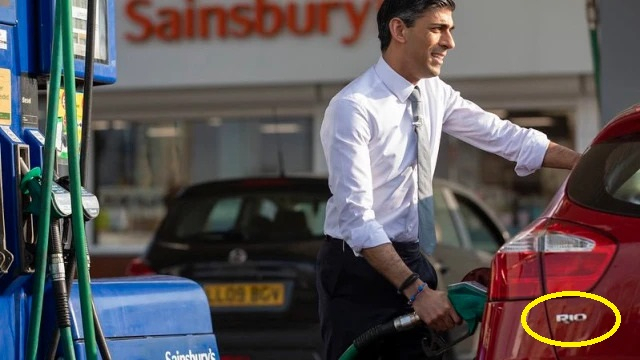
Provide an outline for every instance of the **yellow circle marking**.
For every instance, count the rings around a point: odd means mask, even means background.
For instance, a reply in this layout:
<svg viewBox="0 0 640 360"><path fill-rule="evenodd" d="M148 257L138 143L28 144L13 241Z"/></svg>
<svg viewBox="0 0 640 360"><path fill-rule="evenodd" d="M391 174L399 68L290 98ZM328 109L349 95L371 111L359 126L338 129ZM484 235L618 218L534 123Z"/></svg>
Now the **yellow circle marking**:
<svg viewBox="0 0 640 360"><path fill-rule="evenodd" d="M614 304L603 297L590 293L578 291L563 291L559 292L553 293L539 297L526 306L523 311L521 317L521 322L524 329L527 333L536 339L546 344L561 347L579 347L592 345L605 340L613 335L619 328L621 324L621 315L618 309ZM566 297L568 296L576 296L598 301L606 305L614 312L616 319L614 326L608 332L601 336L588 340L573 342L566 342L553 340L542 336L533 331L527 324L527 316L531 309L537 305L547 300L555 298Z"/></svg>

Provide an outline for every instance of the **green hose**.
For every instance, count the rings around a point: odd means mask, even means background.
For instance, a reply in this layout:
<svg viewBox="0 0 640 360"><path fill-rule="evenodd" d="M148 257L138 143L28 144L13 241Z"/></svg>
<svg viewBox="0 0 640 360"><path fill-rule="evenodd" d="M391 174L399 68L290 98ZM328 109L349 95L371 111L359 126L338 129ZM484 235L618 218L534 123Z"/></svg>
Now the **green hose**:
<svg viewBox="0 0 640 360"><path fill-rule="evenodd" d="M352 344L341 356L339 359L340 360L345 360L356 359L358 352L355 346L355 345Z"/></svg>
<svg viewBox="0 0 640 360"><path fill-rule="evenodd" d="M38 227L38 240L36 250L36 260L31 311L27 345L27 360L35 360L37 355L39 334L41 323L46 271L48 245L51 215L51 202L49 196L43 196L40 205ZM42 194L51 194L55 159L55 145L57 126L57 115L62 60L61 53L61 29L60 25L61 17L60 7L56 6L50 83L47 112L47 123L45 135L43 167ZM70 328L64 328L62 332L65 358L71 360L75 359L72 337Z"/></svg>
<svg viewBox="0 0 640 360"><path fill-rule="evenodd" d="M72 213L72 228L75 251L78 267L78 282L86 356L87 360L96 360L98 353L93 315L93 309L87 256L88 252L85 234L82 202L81 197L81 177L79 163L77 125L75 78L73 43L73 30L71 4L71 0L63 0L62 19L63 66L65 70L64 82L67 126L68 152L68 160Z"/></svg>

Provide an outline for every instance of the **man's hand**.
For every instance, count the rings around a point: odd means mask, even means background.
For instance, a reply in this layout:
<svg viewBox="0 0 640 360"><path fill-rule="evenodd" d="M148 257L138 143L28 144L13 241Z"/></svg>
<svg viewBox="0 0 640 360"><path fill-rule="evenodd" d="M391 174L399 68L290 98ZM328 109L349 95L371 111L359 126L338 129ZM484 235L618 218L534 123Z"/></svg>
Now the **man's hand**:
<svg viewBox="0 0 640 360"><path fill-rule="evenodd" d="M449 300L446 292L434 290L426 288L418 295L413 303L413 307L416 313L423 322L430 328L436 331L441 332L448 330L462 323L462 320L456 312ZM405 296L409 298L415 294L421 282L419 281L404 291Z"/></svg>
<svg viewBox="0 0 640 360"><path fill-rule="evenodd" d="M425 284L424 290L418 295L413 303L413 307L416 313L425 324L436 331L445 331L462 322L450 303L446 292L430 290ZM412 272L404 263L391 244L387 243L373 248L362 249L362 254L365 258L373 267L390 281L397 289L402 283ZM408 299L416 293L419 286L424 283L420 280L417 280L402 292Z"/></svg>

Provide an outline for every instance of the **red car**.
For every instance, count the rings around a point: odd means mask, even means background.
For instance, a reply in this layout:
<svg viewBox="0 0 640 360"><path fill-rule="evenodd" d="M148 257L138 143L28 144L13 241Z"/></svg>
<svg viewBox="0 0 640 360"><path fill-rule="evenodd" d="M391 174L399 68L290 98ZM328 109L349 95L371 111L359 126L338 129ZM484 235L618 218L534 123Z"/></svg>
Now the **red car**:
<svg viewBox="0 0 640 360"><path fill-rule="evenodd" d="M501 247L493 260L488 302L485 310L477 356L477 360L534 359L640 359L640 104L619 115L600 132L541 217ZM526 331L522 319L525 307L543 295L556 294L563 291L578 291L582 293L539 301L526 313L526 324L537 337ZM620 311L618 318L611 305Z"/></svg>

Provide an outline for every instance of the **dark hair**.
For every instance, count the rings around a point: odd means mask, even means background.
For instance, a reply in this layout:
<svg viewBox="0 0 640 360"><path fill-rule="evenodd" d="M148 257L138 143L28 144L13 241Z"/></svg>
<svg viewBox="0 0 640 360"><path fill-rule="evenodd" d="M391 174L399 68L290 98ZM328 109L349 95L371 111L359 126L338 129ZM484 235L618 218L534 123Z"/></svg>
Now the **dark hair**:
<svg viewBox="0 0 640 360"><path fill-rule="evenodd" d="M381 49L384 53L391 41L391 34L389 28L389 24L392 19L397 17L403 21L407 27L412 27L417 19L424 15L428 9L437 8L448 8L455 11L455 4L454 0L384 0L377 13L378 37L381 43Z"/></svg>

